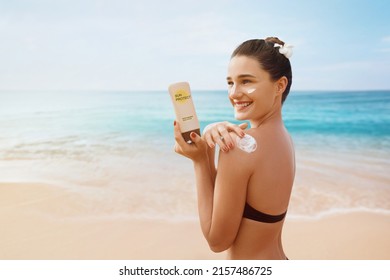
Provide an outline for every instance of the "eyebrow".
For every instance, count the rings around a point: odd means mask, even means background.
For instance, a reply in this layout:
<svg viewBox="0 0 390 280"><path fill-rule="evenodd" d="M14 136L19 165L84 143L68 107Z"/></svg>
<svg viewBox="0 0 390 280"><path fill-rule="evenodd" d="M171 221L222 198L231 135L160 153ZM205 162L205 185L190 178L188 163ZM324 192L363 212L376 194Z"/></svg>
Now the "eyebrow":
<svg viewBox="0 0 390 280"><path fill-rule="evenodd" d="M256 78L256 76L249 74L242 74L237 77L238 78L240 79L245 78ZM230 77L225 78L228 80L229 80L233 79Z"/></svg>

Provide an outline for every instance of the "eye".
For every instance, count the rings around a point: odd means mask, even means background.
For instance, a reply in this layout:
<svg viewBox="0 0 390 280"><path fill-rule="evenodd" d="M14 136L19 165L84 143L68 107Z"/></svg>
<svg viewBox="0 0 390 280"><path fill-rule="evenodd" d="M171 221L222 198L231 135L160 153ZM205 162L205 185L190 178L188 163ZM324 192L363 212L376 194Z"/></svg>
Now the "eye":
<svg viewBox="0 0 390 280"><path fill-rule="evenodd" d="M245 84L243 85L251 83L251 81L246 79L242 81L242 84Z"/></svg>
<svg viewBox="0 0 390 280"><path fill-rule="evenodd" d="M233 86L235 84L231 81L228 81L227 84L229 87Z"/></svg>

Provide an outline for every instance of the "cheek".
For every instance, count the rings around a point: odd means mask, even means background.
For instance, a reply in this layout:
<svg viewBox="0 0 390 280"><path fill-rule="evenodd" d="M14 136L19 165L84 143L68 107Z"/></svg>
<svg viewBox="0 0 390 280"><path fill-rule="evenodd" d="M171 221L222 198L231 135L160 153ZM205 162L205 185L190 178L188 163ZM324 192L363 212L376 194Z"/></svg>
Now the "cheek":
<svg viewBox="0 0 390 280"><path fill-rule="evenodd" d="M269 112L269 110L271 110L274 104L275 99L272 93L272 92L267 91L263 91L261 92L257 90L251 95L248 96L253 96L253 98L255 101L256 111L260 114L265 114Z"/></svg>
<svg viewBox="0 0 390 280"><path fill-rule="evenodd" d="M247 90L247 94L251 94L256 91L256 88L248 88Z"/></svg>
<svg viewBox="0 0 390 280"><path fill-rule="evenodd" d="M258 91L258 86L252 83L251 83L247 85L242 85L241 87L241 91L246 94L250 95L254 93L256 91Z"/></svg>

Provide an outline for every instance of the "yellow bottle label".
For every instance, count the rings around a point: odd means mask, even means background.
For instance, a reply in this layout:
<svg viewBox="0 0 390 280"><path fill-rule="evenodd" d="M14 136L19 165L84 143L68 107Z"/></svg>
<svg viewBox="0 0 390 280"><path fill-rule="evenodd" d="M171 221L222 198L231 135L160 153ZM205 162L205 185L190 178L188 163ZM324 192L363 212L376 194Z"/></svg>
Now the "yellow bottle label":
<svg viewBox="0 0 390 280"><path fill-rule="evenodd" d="M175 95L175 101L180 103L182 104L187 102L191 97L190 93L184 89L177 89L175 92L174 97Z"/></svg>

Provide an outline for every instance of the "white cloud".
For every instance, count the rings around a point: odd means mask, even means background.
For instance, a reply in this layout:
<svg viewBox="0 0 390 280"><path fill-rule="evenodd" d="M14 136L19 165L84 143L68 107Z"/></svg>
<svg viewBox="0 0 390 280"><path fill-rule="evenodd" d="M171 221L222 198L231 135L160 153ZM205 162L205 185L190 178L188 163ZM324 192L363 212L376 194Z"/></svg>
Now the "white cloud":
<svg viewBox="0 0 390 280"><path fill-rule="evenodd" d="M326 90L356 90L379 89L390 89L390 83L388 79L389 61L383 60L360 60L315 66L311 67L299 68L293 73L296 78L293 82L294 89L301 90L323 89Z"/></svg>
<svg viewBox="0 0 390 280"><path fill-rule="evenodd" d="M386 37L382 37L381 40L381 41L386 43L390 43L390 36L384 36Z"/></svg>

